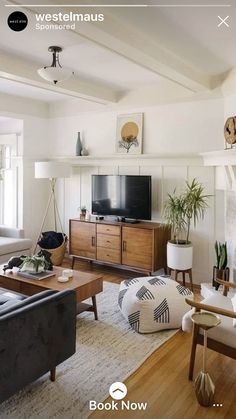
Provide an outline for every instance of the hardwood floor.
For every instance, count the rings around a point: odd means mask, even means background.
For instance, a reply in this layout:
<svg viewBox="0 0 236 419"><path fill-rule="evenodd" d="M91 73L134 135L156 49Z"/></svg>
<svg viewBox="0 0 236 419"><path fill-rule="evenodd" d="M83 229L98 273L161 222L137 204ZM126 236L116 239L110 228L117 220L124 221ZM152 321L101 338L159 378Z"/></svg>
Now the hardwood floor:
<svg viewBox="0 0 236 419"><path fill-rule="evenodd" d="M200 406L197 401L194 393L193 382L188 381L188 370L191 341L191 335L179 331L178 333L154 352L142 365L139 369L128 378L125 382L128 388L128 394L127 399L133 402L147 402L148 406L146 412L134 411L113 411L115 412L96 411L91 415L91 419L108 418L122 418L173 419L232 419L236 418L236 362L229 358L209 350L207 352L207 362L208 370L216 386L215 403L222 404L222 407L217 407L205 408ZM139 275L134 273L90 264L86 262L76 262L75 269L103 272L105 281L118 283L122 280ZM198 347L197 352L195 368L195 376L201 370L202 360L202 347ZM199 299L199 292L196 290L196 299ZM108 397L107 401L113 400Z"/></svg>

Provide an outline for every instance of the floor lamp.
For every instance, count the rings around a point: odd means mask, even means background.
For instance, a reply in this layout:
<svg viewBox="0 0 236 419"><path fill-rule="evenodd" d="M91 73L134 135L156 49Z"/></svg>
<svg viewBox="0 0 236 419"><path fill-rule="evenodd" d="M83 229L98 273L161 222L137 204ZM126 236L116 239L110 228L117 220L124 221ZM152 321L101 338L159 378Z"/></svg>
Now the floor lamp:
<svg viewBox="0 0 236 419"><path fill-rule="evenodd" d="M54 228L57 232L57 220L58 220L62 234L63 232L62 224L57 203L55 190L56 182L58 178L65 178L70 177L71 173L71 166L68 164L59 162L49 161L47 162L35 162L35 178L42 179L42 178L50 180L50 195L48 201L42 221L39 233L36 244L34 250L34 254L37 247L37 243L40 237L44 227L47 216L49 212L51 205L53 208L53 214Z"/></svg>

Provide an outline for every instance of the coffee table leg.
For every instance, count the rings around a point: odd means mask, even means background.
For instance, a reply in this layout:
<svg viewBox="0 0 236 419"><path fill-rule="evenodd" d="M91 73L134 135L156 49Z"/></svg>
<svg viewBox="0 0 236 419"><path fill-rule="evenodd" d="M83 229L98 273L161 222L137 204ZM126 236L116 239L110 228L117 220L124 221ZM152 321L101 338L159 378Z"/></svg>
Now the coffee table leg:
<svg viewBox="0 0 236 419"><path fill-rule="evenodd" d="M93 309L94 311L95 320L98 320L97 306L96 301L96 296L92 296Z"/></svg>

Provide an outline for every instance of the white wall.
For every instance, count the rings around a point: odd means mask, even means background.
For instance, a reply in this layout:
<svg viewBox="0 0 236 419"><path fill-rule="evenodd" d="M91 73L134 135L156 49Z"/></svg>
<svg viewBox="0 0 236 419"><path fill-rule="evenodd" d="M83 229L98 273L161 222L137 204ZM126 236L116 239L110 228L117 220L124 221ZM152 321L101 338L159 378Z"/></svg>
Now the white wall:
<svg viewBox="0 0 236 419"><path fill-rule="evenodd" d="M196 153L222 148L222 128L224 120L223 105L223 99L216 99L214 100L204 100L193 102L178 103L161 106L157 106L141 108L120 109L95 112L79 112L77 115L71 116L70 111L66 105L64 116L51 119L50 131L50 135L54 142L54 151L55 155L74 155L77 131L81 132L87 146L91 155L106 155L115 153L116 119L118 114L127 113L144 112L144 130L143 153L177 154ZM51 113L53 113L51 105Z"/></svg>
<svg viewBox="0 0 236 419"><path fill-rule="evenodd" d="M46 204L49 191L49 186L47 181L34 179L34 160L44 158L51 153L50 147L51 145L49 137L49 122L47 117L48 105L37 101L4 94L0 94L0 116L14 118L2 124L2 129L8 132L14 132L20 128L23 135L21 145L19 148L19 163L22 174L20 178L22 183L19 186L20 193L18 202L19 210L19 227L24 228L26 237L36 240Z"/></svg>
<svg viewBox="0 0 236 419"><path fill-rule="evenodd" d="M83 204L90 207L91 195L91 174L96 173L151 174L153 182L153 205L152 212L153 220L160 220L161 208L167 193L172 191L176 186L181 190L186 179L196 177L203 182L208 193L214 194L214 174L211 168L203 168L201 159L197 157L199 152L219 149L222 145L222 129L224 118L223 99L216 99L192 101L159 106L121 108L118 104L110 109L103 106L94 106L95 111L77 112L74 101L50 105L50 111L51 119L47 119L47 107L23 100L22 114L15 114L16 106L8 99L7 104L8 110L5 115L22 118L24 126L24 137L22 154L23 160L23 186L24 190L23 199L23 224L27 236L36 239L48 195L48 183L44 180L34 179L34 161L58 156L75 155L75 148L78 130L82 132L83 137L91 155L98 156L113 155L115 151L116 119L118 114L144 112L144 130L143 153L156 155L152 160L139 158L130 160L125 158L91 161L89 165L73 167L73 175L71 179L61 180L58 185L61 212L65 230L68 231L68 219L78 215L78 207ZM215 203L215 198L211 198L211 204L205 219L192 234L192 239L195 248L194 261L194 282L199 283L211 279L213 260L213 247L216 231L216 220L222 224L222 215Z"/></svg>
<svg viewBox="0 0 236 419"><path fill-rule="evenodd" d="M232 281L236 282L236 191L225 191L224 196L222 197L225 204L225 235L224 240L227 240L227 245L229 257L229 262L228 264L230 268L230 276ZM236 115L236 94L232 95L225 97L224 104L224 111L225 121L228 117ZM236 75L235 73L234 78L235 85L234 88L231 92L236 90ZM231 79L231 83L234 81Z"/></svg>
<svg viewBox="0 0 236 419"><path fill-rule="evenodd" d="M191 101L160 106L137 108L133 107L125 110L121 108L94 111L77 113L66 103L63 111L63 103L59 104L60 113L64 113L63 117L55 117L57 110L56 105L51 105L50 137L53 138L55 156L71 156L75 155L77 132L80 131L91 156L100 156L100 160L91 160L86 165L74 167L72 179L60 180L59 194L60 206L65 230L68 232L68 220L73 217L78 216L78 206L85 205L90 209L91 201L91 174L147 174L152 176L153 191L152 196L152 220L161 221L161 208L168 192L172 192L176 188L182 191L186 179L198 178L204 185L207 193L214 195L214 169L204 167L197 153L218 149L222 146L222 129L224 117L222 99ZM220 219L221 215L215 204L215 197L211 197L210 202L210 207L203 222L199 223L198 228L192 232L192 240L194 244L194 283L211 280L213 262L213 247L216 229L215 221L216 217ZM115 151L116 119L118 114L144 112L144 129L143 154L156 154L154 159L143 159L141 155L134 159L118 158L114 155ZM112 156L107 160L101 156Z"/></svg>

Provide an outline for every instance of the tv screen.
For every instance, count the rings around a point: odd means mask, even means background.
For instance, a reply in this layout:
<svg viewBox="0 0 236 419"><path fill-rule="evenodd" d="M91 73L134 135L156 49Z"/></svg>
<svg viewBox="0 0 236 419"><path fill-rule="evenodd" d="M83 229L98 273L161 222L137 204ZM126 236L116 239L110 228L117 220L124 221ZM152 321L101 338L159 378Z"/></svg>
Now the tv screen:
<svg viewBox="0 0 236 419"><path fill-rule="evenodd" d="M92 175L92 213L100 215L112 215L122 217L145 220L151 220L151 176L115 175Z"/></svg>

